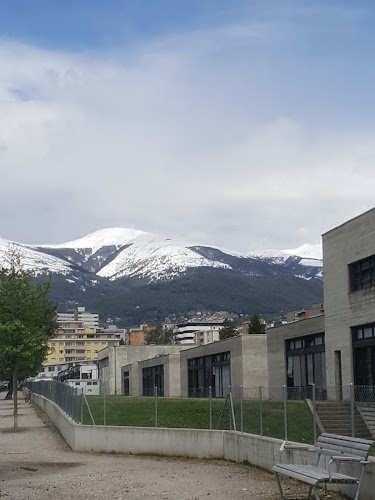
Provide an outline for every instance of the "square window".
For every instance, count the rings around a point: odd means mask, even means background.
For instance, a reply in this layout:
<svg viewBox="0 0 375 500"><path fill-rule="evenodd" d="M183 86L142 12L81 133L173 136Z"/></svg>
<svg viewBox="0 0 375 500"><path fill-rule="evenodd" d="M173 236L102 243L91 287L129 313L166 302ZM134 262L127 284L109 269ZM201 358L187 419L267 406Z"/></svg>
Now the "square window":
<svg viewBox="0 0 375 500"><path fill-rule="evenodd" d="M365 339L373 337L372 336L372 329L371 327L367 327L363 329L364 337Z"/></svg>

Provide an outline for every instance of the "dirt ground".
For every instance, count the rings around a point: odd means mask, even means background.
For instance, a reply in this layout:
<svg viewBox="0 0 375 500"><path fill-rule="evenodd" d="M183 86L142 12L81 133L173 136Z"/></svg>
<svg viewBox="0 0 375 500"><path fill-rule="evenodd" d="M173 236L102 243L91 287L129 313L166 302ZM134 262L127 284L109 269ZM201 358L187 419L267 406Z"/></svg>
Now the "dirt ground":
<svg viewBox="0 0 375 500"><path fill-rule="evenodd" d="M280 498L274 475L254 467L221 461L208 461L174 458L104 454L75 453L70 449L45 415L40 412L32 403L26 403L21 398L19 405L19 432L13 433L13 402L0 399L0 498L8 500L45 500L50 499L99 500L132 500L148 498L153 499L178 500L213 499L217 500L274 499ZM306 497L307 489L292 482L286 482L287 494L294 498ZM337 495L326 493L321 498L339 499Z"/></svg>

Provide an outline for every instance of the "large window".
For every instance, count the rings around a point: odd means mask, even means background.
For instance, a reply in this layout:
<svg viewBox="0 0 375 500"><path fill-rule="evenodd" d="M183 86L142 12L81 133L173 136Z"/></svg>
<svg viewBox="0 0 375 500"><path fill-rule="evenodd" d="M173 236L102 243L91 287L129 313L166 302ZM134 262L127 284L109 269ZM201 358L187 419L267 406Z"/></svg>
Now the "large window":
<svg viewBox="0 0 375 500"><path fill-rule="evenodd" d="M354 291L358 290L367 289L375 285L375 254L369 257L356 262L349 265L350 283L350 291Z"/></svg>
<svg viewBox="0 0 375 500"><path fill-rule="evenodd" d="M155 388L157 388L157 392L158 396L164 396L164 365L159 365L150 367L143 369L143 396L151 396L155 395Z"/></svg>
<svg viewBox="0 0 375 500"><path fill-rule="evenodd" d="M286 347L287 377L288 395L289 399L312 398L312 387L315 383L317 398L324 399L326 394L326 377L325 356L324 333L312 335L286 340Z"/></svg>
<svg viewBox="0 0 375 500"><path fill-rule="evenodd" d="M363 325L352 328L353 349L354 365L354 384L360 386L375 386L375 324L366 324L368 325Z"/></svg>
<svg viewBox="0 0 375 500"><path fill-rule="evenodd" d="M188 395L191 397L208 397L211 389L211 395L214 397L226 397L229 391L230 383L230 352L223 352L218 354L189 359L188 362Z"/></svg>

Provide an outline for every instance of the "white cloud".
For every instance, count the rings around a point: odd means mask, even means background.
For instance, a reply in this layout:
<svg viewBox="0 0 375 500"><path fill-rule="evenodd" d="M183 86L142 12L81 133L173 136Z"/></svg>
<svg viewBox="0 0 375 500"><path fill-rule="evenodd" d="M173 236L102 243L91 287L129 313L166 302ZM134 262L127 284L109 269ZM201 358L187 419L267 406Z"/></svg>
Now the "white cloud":
<svg viewBox="0 0 375 500"><path fill-rule="evenodd" d="M258 247L293 247L306 242L315 243L322 232L372 206L375 183L373 164L375 153L374 130L362 133L315 127L304 120L303 111L297 116L279 114L267 101L273 97L262 60L253 54L253 47L267 40L268 26L247 27L234 25L227 28L190 33L111 54L73 54L44 50L3 40L0 44L0 162L1 188L0 213L0 235L5 238L32 243L56 242L72 239L105 226L123 226L188 238L244 251Z"/></svg>

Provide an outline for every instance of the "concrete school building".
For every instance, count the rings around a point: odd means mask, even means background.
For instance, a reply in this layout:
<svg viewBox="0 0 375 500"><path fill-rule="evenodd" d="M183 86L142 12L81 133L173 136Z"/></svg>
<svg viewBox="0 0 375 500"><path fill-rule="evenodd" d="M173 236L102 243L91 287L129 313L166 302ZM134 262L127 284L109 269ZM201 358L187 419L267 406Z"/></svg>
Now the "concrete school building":
<svg viewBox="0 0 375 500"><path fill-rule="evenodd" d="M152 357L146 357L147 353L139 348L138 352L134 350L115 348L124 358L125 352L129 362L121 366L121 383L117 382L118 393L128 396L151 396L155 394L155 387L159 396L172 397L208 397L210 392L212 397L226 397L230 390L237 391L238 396L253 397L258 395L258 389L260 385L267 386L268 373L267 358L267 339L265 333L256 335L242 335L201 346L192 346L181 349L182 346L142 346L145 347L158 348L158 353ZM172 347L181 347L178 351L172 352ZM157 350L152 349L153 355ZM140 354L144 356L141 360Z"/></svg>
<svg viewBox="0 0 375 500"><path fill-rule="evenodd" d="M142 395L156 385L161 394L170 394L172 385L180 379L180 396L185 397L205 397L210 386L214 397L225 397L229 388L249 389L246 397L251 397L254 388L261 386L270 390L263 396L281 400L283 387L287 386L289 399L311 398L312 385L316 386L316 397L322 399L347 399L349 383L359 388L375 387L375 208L323 234L324 304L324 311L321 303L314 310L314 314L301 315L302 319L294 315L291 323L268 329L265 335L244 335L206 345L138 346L108 347L99 353L99 377L105 379L111 394ZM179 392L174 384L173 393Z"/></svg>
<svg viewBox="0 0 375 500"><path fill-rule="evenodd" d="M364 213L323 234L324 313L316 316L268 330L268 357L270 390L286 384L290 394L299 390L302 396L309 397L309 390L315 383L317 390L317 396L323 399L341 399L347 397L347 391L342 389L352 383L359 388L375 386L375 208Z"/></svg>

